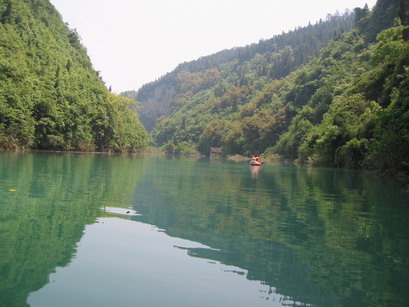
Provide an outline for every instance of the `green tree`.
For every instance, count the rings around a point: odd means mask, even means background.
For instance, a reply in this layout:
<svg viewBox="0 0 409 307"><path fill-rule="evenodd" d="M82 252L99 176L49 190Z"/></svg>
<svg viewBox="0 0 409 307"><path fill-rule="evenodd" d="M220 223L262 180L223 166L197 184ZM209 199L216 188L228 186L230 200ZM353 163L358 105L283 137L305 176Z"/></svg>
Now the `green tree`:
<svg viewBox="0 0 409 307"><path fill-rule="evenodd" d="M20 0L0 2L0 78L0 149L23 149L101 151L140 151L146 146L147 134L141 125L135 112L130 109L133 102L110 93L94 69L76 30L70 30L63 22L60 15L47 0L26 1Z"/></svg>

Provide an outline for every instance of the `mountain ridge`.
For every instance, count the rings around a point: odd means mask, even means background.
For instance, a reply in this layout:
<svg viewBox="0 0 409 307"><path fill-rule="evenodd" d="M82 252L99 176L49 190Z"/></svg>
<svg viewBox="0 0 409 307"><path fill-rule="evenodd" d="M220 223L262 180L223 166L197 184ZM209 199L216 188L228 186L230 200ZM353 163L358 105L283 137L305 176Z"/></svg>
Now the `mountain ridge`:
<svg viewBox="0 0 409 307"><path fill-rule="evenodd" d="M242 47L235 47L231 49L226 49L207 56L200 57L199 59L179 64L172 72L166 74L155 81L144 85L137 91L128 91L121 94L134 99L141 103L139 114L141 120L149 132L153 127L157 118L169 115L181 100L187 100L185 96L213 86L216 81L213 70L236 60L241 63L252 59L258 54L263 55L270 54L267 60L270 64L281 61L279 56L286 56L285 51L294 54L289 56L295 56L295 61L292 65L284 64L282 69L267 67L261 73L277 78L287 75L289 71L306 62L310 56L317 56L321 48L334 36L352 27L353 23L352 13L347 11L344 15L329 15L326 21L321 20L315 24L297 28L296 30L286 33ZM192 86L188 89L182 88L187 78L203 79L202 76L194 76L203 73L206 77L206 72L213 74L206 80L202 80L204 85ZM289 51L286 46L295 49ZM307 52L305 46L311 47ZM185 79L186 72L190 73ZM222 75L217 79L226 77ZM283 54L279 53L284 50Z"/></svg>
<svg viewBox="0 0 409 307"><path fill-rule="evenodd" d="M278 52L269 54L276 61L269 62L267 56L256 52L249 60L236 59L227 63L198 72L182 71L178 74L166 75L155 83L148 84L138 92L143 107L145 90L151 93L160 88L159 94L168 99L168 115L161 115L152 103L151 123L153 128L150 134L154 145L163 147L165 151L176 153L198 151L203 154L209 154L211 147L221 147L225 155L239 154L244 155L254 154L277 155L285 159L296 160L315 165L370 169L395 174L409 174L409 140L407 123L408 113L407 104L409 76L409 49L408 42L409 8L405 0L379 0L371 11L367 7L354 9L352 30L341 33L333 34L333 38L319 53L317 57L310 57L306 63L296 67L296 48L286 46ZM172 86L175 94L166 96L167 85Z"/></svg>

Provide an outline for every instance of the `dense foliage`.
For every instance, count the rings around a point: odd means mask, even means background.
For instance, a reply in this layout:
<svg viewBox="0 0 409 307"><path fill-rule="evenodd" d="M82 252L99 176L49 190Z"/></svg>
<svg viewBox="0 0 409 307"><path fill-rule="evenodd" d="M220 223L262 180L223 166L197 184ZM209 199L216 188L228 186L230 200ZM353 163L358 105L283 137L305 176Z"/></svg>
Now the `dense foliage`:
<svg viewBox="0 0 409 307"><path fill-rule="evenodd" d="M0 149L27 149L101 151L135 151L145 147L147 136L135 113L130 108L131 100L110 93L93 67L77 32L69 29L53 6L46 0L0 0Z"/></svg>
<svg viewBox="0 0 409 307"><path fill-rule="evenodd" d="M266 47L270 52L255 52L243 59L238 56L233 60L198 71L183 69L190 63L183 64L172 73L154 83L146 85L137 93L144 108L152 106L159 93L174 98L169 105L169 115L162 113L163 109L157 108L156 124L151 134L156 145L176 146L181 143L195 147L202 153L207 154L210 147L222 147L225 154L275 153L289 159L297 159L317 165L378 169L393 172L409 172L409 146L408 105L409 81L408 6L405 0L379 0L371 12L367 7L355 9L353 16L328 16L327 21L292 32L282 37L297 37L330 27L336 21L348 21L352 18L354 25L351 30L335 35L333 40L314 59L315 47L309 55L309 62L303 66L294 50L310 49L310 44L298 49L300 41L295 38L293 46L281 46L271 43L281 38L274 38ZM205 59L201 59L190 64L195 67ZM174 85L166 90L166 83Z"/></svg>
<svg viewBox="0 0 409 307"><path fill-rule="evenodd" d="M288 128L274 145L274 150L288 158L296 158L316 164L354 168L364 167L392 172L401 171L409 174L409 132L408 127L409 43L404 37L408 27L406 18L395 19L395 25L380 32L377 36L377 43L370 45L365 44L365 38L371 35L366 25L373 23L373 17L368 15L357 22L357 27L337 41L332 42L323 51L319 59L300 70L293 76L294 80L282 93L281 104L290 119ZM375 17L383 3L379 1L373 15ZM399 12L407 12L402 0Z"/></svg>
<svg viewBox="0 0 409 307"><path fill-rule="evenodd" d="M258 91L270 81L283 77L301 65L307 63L310 57L317 57L321 49L334 37L350 29L353 24L353 14L346 11L344 15L338 14L334 16L328 15L325 21L321 20L316 24L294 30L254 44L229 50L224 50L212 55L203 57L197 60L179 65L175 70L156 81L145 85L137 92L132 91L123 93L125 96L133 98L141 102L140 119L149 131L166 116L179 110L193 99L195 95L204 91L210 91L211 97L218 98L236 87L243 88L251 88L253 92ZM199 103L207 103L204 99Z"/></svg>

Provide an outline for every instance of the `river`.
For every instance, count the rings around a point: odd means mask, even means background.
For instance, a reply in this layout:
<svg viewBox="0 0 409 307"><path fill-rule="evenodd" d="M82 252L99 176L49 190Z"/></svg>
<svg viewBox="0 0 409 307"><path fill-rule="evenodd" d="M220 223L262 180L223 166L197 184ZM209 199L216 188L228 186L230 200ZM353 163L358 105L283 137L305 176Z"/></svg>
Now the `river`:
<svg viewBox="0 0 409 307"><path fill-rule="evenodd" d="M260 167L250 167L247 163L188 158L66 153L12 153L2 152L0 158L0 307L103 306L398 306L409 306L409 179L370 174L361 171L267 163Z"/></svg>

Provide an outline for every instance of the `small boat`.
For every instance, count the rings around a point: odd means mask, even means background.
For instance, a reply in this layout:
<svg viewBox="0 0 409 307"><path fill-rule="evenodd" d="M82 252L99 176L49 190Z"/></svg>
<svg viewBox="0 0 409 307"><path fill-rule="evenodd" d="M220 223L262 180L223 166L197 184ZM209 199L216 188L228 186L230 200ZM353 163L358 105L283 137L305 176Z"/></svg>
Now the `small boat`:
<svg viewBox="0 0 409 307"><path fill-rule="evenodd" d="M263 165L263 163L255 160L251 160L249 164L252 166L259 166Z"/></svg>

